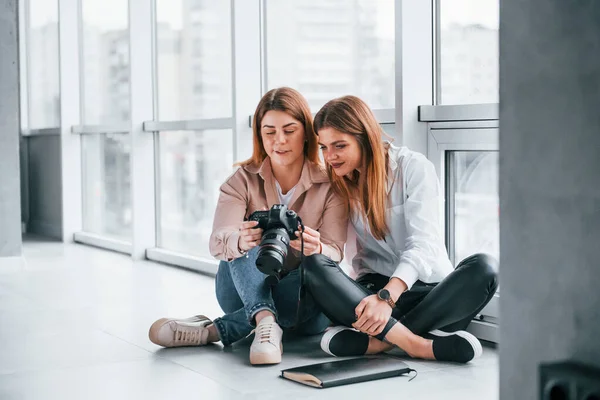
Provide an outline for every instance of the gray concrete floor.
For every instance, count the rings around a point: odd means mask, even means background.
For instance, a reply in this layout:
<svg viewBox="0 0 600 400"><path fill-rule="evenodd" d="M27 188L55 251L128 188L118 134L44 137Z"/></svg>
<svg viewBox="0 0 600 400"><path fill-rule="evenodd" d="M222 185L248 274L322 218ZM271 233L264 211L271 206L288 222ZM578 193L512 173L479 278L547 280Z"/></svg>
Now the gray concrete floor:
<svg viewBox="0 0 600 400"><path fill-rule="evenodd" d="M322 390L307 387L278 378L283 368L331 360L318 346L319 337L300 338L284 337L284 361L279 366L251 367L248 360L250 338L227 349L218 344L200 348L161 349L150 342L147 333L152 321L164 316L185 317L201 313L213 318L222 314L214 295L214 279L200 274L151 262L134 262L127 256L89 247L30 239L24 244L24 259L0 259L0 400L47 399L227 399L271 399L322 398L334 396L345 399L381 397L427 399L498 399L498 363L496 350L485 347L483 356L468 365L406 360L420 375L410 383L406 376Z"/></svg>

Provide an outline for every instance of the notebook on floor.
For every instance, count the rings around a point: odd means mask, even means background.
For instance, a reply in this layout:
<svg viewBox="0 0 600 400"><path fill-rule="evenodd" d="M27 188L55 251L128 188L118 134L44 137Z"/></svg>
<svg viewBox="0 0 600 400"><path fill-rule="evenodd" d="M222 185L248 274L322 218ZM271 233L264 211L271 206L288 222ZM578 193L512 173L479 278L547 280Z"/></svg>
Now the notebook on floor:
<svg viewBox="0 0 600 400"><path fill-rule="evenodd" d="M399 359L392 356L381 355L379 356L368 356L307 365L288 369L282 371L282 377L305 385L320 388L325 388L368 381L373 380L399 376L416 371Z"/></svg>

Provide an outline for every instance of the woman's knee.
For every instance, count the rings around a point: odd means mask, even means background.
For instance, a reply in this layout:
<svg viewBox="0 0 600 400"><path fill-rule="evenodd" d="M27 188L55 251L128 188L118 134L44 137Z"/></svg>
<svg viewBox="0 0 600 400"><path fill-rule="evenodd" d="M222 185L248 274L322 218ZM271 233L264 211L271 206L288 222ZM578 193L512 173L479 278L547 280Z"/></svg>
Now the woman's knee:
<svg viewBox="0 0 600 400"><path fill-rule="evenodd" d="M477 253L468 258L465 267L465 272L469 272L469 281L474 283L483 285L495 290L498 284L498 270L499 264L497 260L489 254L481 253Z"/></svg>
<svg viewBox="0 0 600 400"><path fill-rule="evenodd" d="M312 269L328 268L337 267L337 264L330 258L322 254L314 254L310 256L304 258L305 265Z"/></svg>
<svg viewBox="0 0 600 400"><path fill-rule="evenodd" d="M339 268L335 262L328 257L321 254L315 254L305 258L303 266L304 272L304 283L309 286L316 283L322 282L329 274L336 273Z"/></svg>

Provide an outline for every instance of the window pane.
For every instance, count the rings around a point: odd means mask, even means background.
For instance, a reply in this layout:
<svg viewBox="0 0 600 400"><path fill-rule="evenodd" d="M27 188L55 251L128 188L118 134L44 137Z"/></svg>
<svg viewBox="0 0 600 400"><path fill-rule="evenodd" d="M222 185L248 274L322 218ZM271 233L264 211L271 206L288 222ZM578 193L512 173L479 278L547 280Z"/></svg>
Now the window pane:
<svg viewBox="0 0 600 400"><path fill-rule="evenodd" d="M59 55L58 8L58 0L29 0L29 20L28 43L29 49L28 72L30 101L30 128L34 129L39 128L60 127L60 119Z"/></svg>
<svg viewBox="0 0 600 400"><path fill-rule="evenodd" d="M231 1L198 0L194 1L178 0L157 0L157 21L158 111L160 120L178 120L228 117L232 116L231 23Z"/></svg>
<svg viewBox="0 0 600 400"><path fill-rule="evenodd" d="M83 28L82 50L83 104L83 123L90 125L98 124L105 125L128 122L130 117L129 90L129 42L128 19L128 0L82 0Z"/></svg>
<svg viewBox="0 0 600 400"><path fill-rule="evenodd" d="M266 14L267 48L267 76L269 88L281 86L290 86L300 91L307 99L314 113L328 100L342 95L351 94L361 97L373 108L395 108L395 79L394 0L267 0Z"/></svg>
<svg viewBox="0 0 600 400"><path fill-rule="evenodd" d="M233 134L231 130L208 130L197 132L184 131L178 132L161 132L159 137L160 151L159 160L160 164L159 233L159 247L201 256L211 257L209 252L208 243L212 228L214 214L219 194L219 188L233 170Z"/></svg>
<svg viewBox="0 0 600 400"><path fill-rule="evenodd" d="M451 167L451 179L455 179L452 186L454 190L454 216L455 264L475 253L482 252L487 253L499 260L499 223L498 168L498 152L486 151L462 151L453 153Z"/></svg>
<svg viewBox="0 0 600 400"><path fill-rule="evenodd" d="M451 104L495 103L499 101L499 52L498 48L499 0L440 0L440 55L439 60L441 91L441 104Z"/></svg>
<svg viewBox="0 0 600 400"><path fill-rule="evenodd" d="M83 227L85 231L129 241L131 240L131 227L132 219L130 169L130 144L128 135L109 134L105 135L82 135L83 179Z"/></svg>

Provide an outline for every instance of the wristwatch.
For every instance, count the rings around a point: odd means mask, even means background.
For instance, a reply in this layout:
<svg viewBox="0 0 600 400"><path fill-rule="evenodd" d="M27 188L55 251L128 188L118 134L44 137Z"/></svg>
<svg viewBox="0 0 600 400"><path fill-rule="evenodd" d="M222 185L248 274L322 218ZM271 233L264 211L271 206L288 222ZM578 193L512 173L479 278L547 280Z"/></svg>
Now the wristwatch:
<svg viewBox="0 0 600 400"><path fill-rule="evenodd" d="M379 300L385 301L391 308L395 308L396 306L395 302L392 299L390 293L387 289L383 288L377 292L377 296Z"/></svg>

